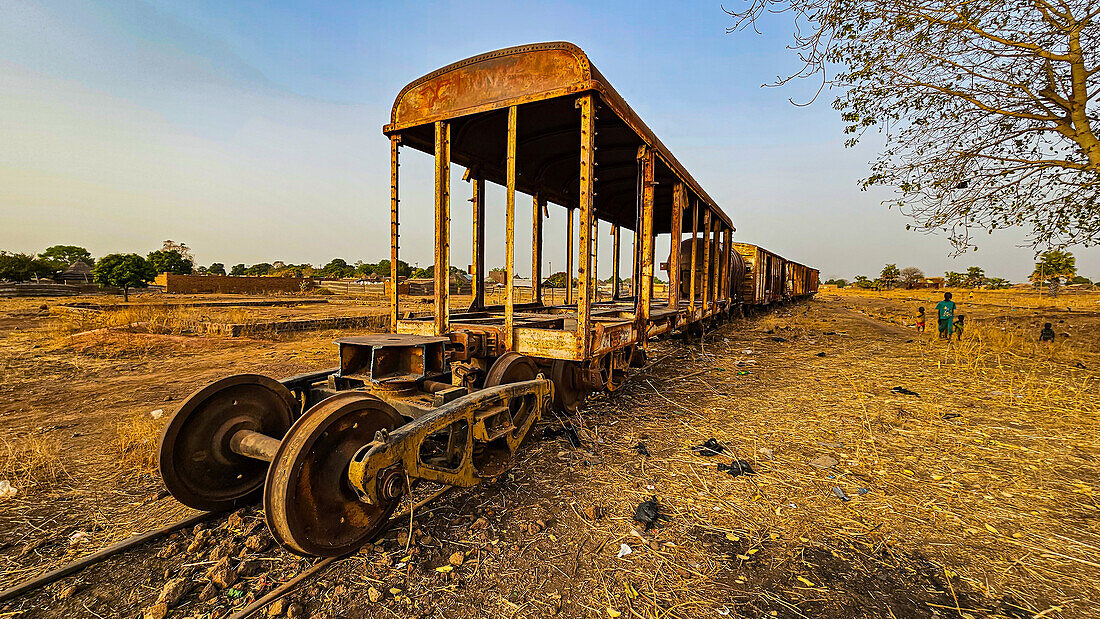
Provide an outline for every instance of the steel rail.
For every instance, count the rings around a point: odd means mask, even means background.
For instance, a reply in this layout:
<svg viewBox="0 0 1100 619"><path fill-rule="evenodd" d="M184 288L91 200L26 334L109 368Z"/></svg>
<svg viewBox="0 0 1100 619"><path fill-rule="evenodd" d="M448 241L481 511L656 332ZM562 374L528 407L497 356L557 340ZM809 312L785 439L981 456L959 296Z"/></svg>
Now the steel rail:
<svg viewBox="0 0 1100 619"><path fill-rule="evenodd" d="M135 547L205 521L223 512L203 512L161 528L131 537L94 553L33 578L17 584L0 592L0 604L29 592L46 586L97 563Z"/></svg>
<svg viewBox="0 0 1100 619"><path fill-rule="evenodd" d="M296 587L303 582L321 573L334 563L354 555L347 555L340 557L326 557L306 570L298 574L231 616L227 619L247 619L263 609L270 604L286 596ZM399 520L409 517L418 509L452 490L456 486L446 486L399 513L391 516L375 538L376 540Z"/></svg>

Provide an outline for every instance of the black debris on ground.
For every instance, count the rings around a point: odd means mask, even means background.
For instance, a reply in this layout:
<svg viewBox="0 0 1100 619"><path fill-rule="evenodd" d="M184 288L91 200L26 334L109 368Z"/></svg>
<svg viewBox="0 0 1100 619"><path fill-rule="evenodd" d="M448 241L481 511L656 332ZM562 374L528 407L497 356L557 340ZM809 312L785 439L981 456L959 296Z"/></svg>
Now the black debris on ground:
<svg viewBox="0 0 1100 619"><path fill-rule="evenodd" d="M913 396L920 397L918 393L901 386L896 386L889 390L893 393Z"/></svg>
<svg viewBox="0 0 1100 619"><path fill-rule="evenodd" d="M653 527L658 526L661 520L669 520L669 517L661 513L661 507L655 495L650 499L639 504L635 511L634 520L646 525L646 531Z"/></svg>
<svg viewBox="0 0 1100 619"><path fill-rule="evenodd" d="M725 451L725 448L714 438L709 438L701 444L691 448L691 450L702 456L715 456Z"/></svg>
<svg viewBox="0 0 1100 619"><path fill-rule="evenodd" d="M729 464L719 463L717 467L719 471L725 471L729 476L750 475L755 475L755 472L748 461L744 460L736 460Z"/></svg>

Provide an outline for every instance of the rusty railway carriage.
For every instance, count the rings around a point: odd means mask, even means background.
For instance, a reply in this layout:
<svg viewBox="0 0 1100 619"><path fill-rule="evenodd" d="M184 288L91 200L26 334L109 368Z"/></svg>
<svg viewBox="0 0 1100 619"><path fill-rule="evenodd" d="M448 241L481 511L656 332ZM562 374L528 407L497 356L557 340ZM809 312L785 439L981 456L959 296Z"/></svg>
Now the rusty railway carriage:
<svg viewBox="0 0 1100 619"><path fill-rule="evenodd" d="M786 283L788 299L797 300L809 297L817 293L819 285L819 270L791 261L786 261L787 267Z"/></svg>
<svg viewBox="0 0 1100 619"><path fill-rule="evenodd" d="M643 363L649 338L676 331L691 331L728 315L744 302L769 303L785 289L767 284L765 300L745 295L743 281L756 285L755 268L746 273L741 245L732 243L733 223L575 45L548 42L499 50L449 65L410 83L397 97L384 132L391 145L391 279L396 285L401 236L409 224L401 218L398 164L404 146L435 158L435 305L430 317L403 312L395 285L390 286L393 333L339 338L339 367L279 381L257 375L230 376L192 394L164 429L159 466L168 489L182 502L198 509L228 509L262 495L268 527L281 546L303 555L337 556L356 550L385 522L414 479L467 487L498 476L513 464L515 452L536 420L552 407L573 411L593 390L618 390L629 368ZM451 161L465 168L471 201L473 300L469 308L452 312L446 279L452 259L451 244ZM504 305L485 304L485 182L506 187L506 289ZM543 226L551 204L566 211L569 285L564 305L545 305L541 291ZM531 195L533 302L517 303L513 282L517 258L514 251L516 191ZM634 239L629 296L616 284L610 301L595 302L598 267L595 250L601 222L611 230L614 260L607 272L619 283L622 236ZM669 236L668 293L656 299L653 286L655 242L659 235Z"/></svg>

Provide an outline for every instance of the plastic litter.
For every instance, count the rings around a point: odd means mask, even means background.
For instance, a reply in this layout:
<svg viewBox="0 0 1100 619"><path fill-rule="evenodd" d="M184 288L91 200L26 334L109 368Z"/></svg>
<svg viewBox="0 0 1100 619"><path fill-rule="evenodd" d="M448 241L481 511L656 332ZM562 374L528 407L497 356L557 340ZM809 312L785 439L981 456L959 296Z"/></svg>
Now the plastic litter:
<svg viewBox="0 0 1100 619"><path fill-rule="evenodd" d="M574 428L570 426L566 426L562 428L558 428L550 425L543 430L543 438L554 438L564 436L566 437L573 448L578 448L581 446L581 442Z"/></svg>
<svg viewBox="0 0 1100 619"><path fill-rule="evenodd" d="M736 460L729 464L719 463L717 467L719 471L726 471L728 475L732 476L747 475L755 475L755 471L753 471L749 462L745 460Z"/></svg>
<svg viewBox="0 0 1100 619"><path fill-rule="evenodd" d="M837 486L833 488L833 493L839 498L843 501L849 501L850 497L845 493L843 489Z"/></svg>
<svg viewBox="0 0 1100 619"><path fill-rule="evenodd" d="M9 480L3 479L5 480L0 480L0 499L14 496L18 494L19 489L12 485Z"/></svg>
<svg viewBox="0 0 1100 619"><path fill-rule="evenodd" d="M161 409L156 409L151 412L150 415L154 420L160 419L163 415L163 410Z"/></svg>
<svg viewBox="0 0 1100 619"><path fill-rule="evenodd" d="M670 518L661 513L661 507L657 500L657 496L652 496L650 499L639 504L636 509L634 516L634 520L646 525L646 530L658 524L660 520L667 520Z"/></svg>
<svg viewBox="0 0 1100 619"><path fill-rule="evenodd" d="M703 456L715 456L725 451L725 448L714 438L709 438L701 444L690 448L694 451Z"/></svg>
<svg viewBox="0 0 1100 619"><path fill-rule="evenodd" d="M892 393L907 395L913 396L920 397L918 393L901 386L895 386L889 391Z"/></svg>
<svg viewBox="0 0 1100 619"><path fill-rule="evenodd" d="M771 338L771 339L776 342L783 343L788 341L787 339L779 336L775 336Z"/></svg>
<svg viewBox="0 0 1100 619"><path fill-rule="evenodd" d="M644 442L639 441L634 448L636 452L640 455L648 457L652 455L651 454L648 449Z"/></svg>
<svg viewBox="0 0 1100 619"><path fill-rule="evenodd" d="M618 552L617 555L618 558L622 558L627 555L632 554L633 550L626 543L622 543Z"/></svg>

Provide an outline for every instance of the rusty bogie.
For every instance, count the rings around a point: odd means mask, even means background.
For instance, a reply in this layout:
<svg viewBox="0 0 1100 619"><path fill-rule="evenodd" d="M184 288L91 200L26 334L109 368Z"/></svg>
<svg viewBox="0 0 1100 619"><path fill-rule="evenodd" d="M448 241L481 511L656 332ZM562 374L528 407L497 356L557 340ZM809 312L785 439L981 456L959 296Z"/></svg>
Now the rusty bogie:
<svg viewBox="0 0 1100 619"><path fill-rule="evenodd" d="M549 409L553 395L551 381L541 378L487 388L445 405L391 433L380 433L372 443L363 446L350 461L348 479L361 499L368 504L380 504L385 501L384 486L377 483L385 479L383 472L397 466L411 477L464 487L473 486L502 474L512 465L515 452L542 411Z"/></svg>

